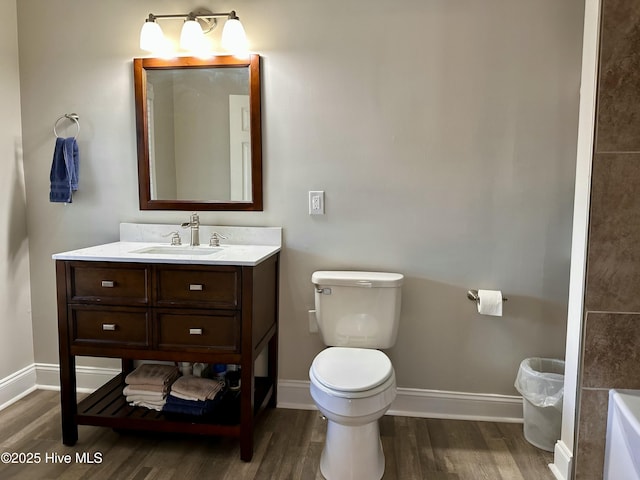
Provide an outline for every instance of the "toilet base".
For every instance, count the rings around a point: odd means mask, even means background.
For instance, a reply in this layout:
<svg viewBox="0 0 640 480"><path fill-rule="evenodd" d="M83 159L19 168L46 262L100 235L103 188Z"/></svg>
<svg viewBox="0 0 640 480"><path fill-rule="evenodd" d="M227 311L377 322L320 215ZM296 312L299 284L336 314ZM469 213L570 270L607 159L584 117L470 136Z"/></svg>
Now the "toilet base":
<svg viewBox="0 0 640 480"><path fill-rule="evenodd" d="M326 439L320 462L320 469L323 476L328 480L380 480L384 474L385 462L379 431L379 425L377 420L363 425L355 426L347 426L328 420Z"/></svg>

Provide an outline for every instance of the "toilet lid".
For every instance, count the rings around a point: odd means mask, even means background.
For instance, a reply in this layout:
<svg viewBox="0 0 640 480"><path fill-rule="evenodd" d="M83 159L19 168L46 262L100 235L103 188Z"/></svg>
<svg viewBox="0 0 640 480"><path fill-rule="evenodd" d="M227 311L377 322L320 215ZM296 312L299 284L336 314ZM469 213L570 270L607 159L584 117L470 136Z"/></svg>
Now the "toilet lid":
<svg viewBox="0 0 640 480"><path fill-rule="evenodd" d="M387 380L393 372L392 365L389 359L383 352L373 349L352 348L346 347L332 347L324 350L315 357L311 368L317 380L328 388L341 391L354 392L369 390L379 385Z"/></svg>

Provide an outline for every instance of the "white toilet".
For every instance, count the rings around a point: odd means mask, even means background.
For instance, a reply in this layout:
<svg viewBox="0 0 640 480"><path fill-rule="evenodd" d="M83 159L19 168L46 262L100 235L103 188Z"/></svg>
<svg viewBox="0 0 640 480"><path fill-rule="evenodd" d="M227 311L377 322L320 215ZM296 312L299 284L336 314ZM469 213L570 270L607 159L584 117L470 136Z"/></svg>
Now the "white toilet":
<svg viewBox="0 0 640 480"><path fill-rule="evenodd" d="M394 273L344 271L316 271L312 276L315 292L316 319L325 344L330 346L315 357L309 372L311 395L320 411L328 420L326 440L321 459L321 472L327 480L378 480L383 476L385 463L380 439L378 421L389 408L396 395L395 373L388 357L379 350L393 346L396 340L399 321L403 275Z"/></svg>

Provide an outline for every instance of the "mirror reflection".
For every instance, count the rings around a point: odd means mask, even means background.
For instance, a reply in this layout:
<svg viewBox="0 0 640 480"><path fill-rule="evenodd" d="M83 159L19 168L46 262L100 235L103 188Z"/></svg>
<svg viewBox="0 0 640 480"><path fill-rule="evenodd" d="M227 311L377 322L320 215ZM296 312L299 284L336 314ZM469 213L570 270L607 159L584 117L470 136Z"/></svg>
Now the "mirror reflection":
<svg viewBox="0 0 640 480"><path fill-rule="evenodd" d="M254 55L250 61L243 61L228 57L217 57L207 60L185 57L171 60L149 59L134 59L136 102L141 209L228 210L262 210L261 161L258 55Z"/></svg>

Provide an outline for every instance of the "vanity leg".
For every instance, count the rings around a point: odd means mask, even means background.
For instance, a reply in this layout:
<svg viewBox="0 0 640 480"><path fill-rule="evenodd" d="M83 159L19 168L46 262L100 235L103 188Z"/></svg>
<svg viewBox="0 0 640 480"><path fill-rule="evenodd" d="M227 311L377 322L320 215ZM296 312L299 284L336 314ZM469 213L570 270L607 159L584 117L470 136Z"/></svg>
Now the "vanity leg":
<svg viewBox="0 0 640 480"><path fill-rule="evenodd" d="M78 438L78 430L76 422L77 405L76 388L75 356L71 355L69 341L70 337L69 330L66 293L67 277L67 270L65 261L56 260L56 269L57 298L58 308L58 340L60 371L61 420L63 443L69 446L74 445Z"/></svg>
<svg viewBox="0 0 640 480"><path fill-rule="evenodd" d="M240 457L242 461L249 462L251 461L253 454L253 432L248 432L242 431L240 441L241 442L240 449Z"/></svg>
<svg viewBox="0 0 640 480"><path fill-rule="evenodd" d="M277 328L273 336L268 343L268 374L269 380L272 386L272 393L267 404L268 408L276 408L277 404L277 397L278 351L278 333Z"/></svg>
<svg viewBox="0 0 640 480"><path fill-rule="evenodd" d="M122 358L121 361L121 366L122 364L121 371L122 369L123 378L127 376L126 375L134 370L134 362L132 359L128 359Z"/></svg>
<svg viewBox="0 0 640 480"><path fill-rule="evenodd" d="M70 355L60 357L60 381L61 403L62 434L63 444L71 447L77 442L78 436L78 429L75 418L77 411L76 383L75 368L75 357Z"/></svg>
<svg viewBox="0 0 640 480"><path fill-rule="evenodd" d="M249 462L252 458L253 454L254 404L254 374L252 361L243 361L241 372L240 412L240 455L242 461Z"/></svg>

